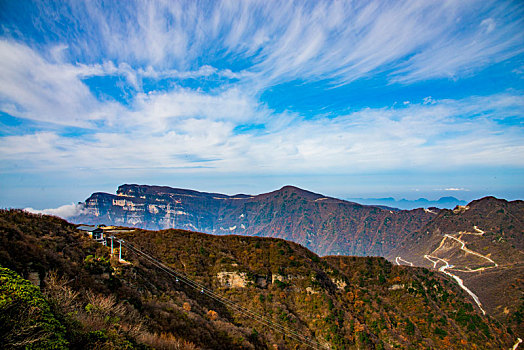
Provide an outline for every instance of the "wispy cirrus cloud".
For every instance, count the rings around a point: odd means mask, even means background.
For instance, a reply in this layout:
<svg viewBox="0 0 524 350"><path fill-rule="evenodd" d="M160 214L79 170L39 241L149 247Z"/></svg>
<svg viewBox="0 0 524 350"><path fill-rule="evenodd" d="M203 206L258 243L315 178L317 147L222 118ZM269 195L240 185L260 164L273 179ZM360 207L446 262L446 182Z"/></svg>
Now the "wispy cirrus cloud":
<svg viewBox="0 0 524 350"><path fill-rule="evenodd" d="M269 85L297 79L306 81L327 80L331 85L346 84L358 79L386 73L391 81L407 83L419 80L442 77L456 77L489 64L510 58L521 53L524 47L523 21L519 14L523 10L509 1L498 5L477 1L465 6L462 2L345 3L341 2L221 2L202 4L191 2L129 2L115 10L95 1L86 3L66 2L53 8L40 3L37 29L68 44L51 44L50 38L32 48L18 41L4 39L0 43L0 107L9 114L38 121L85 127L104 126L133 123L142 118L144 123L150 122L149 113L176 116L180 107L172 103L170 111L161 110L162 100L172 98L179 103L191 104L195 114L221 113L235 120L255 114L242 99L254 99ZM125 106L110 100L100 101L83 80L94 76L121 76L133 90ZM190 79L213 79L214 76L226 78L210 92L177 87L175 82ZM143 79L163 80L169 79L175 83L150 94L143 91ZM231 109L219 111L213 101L226 98L237 103ZM58 26L54 19L63 14L68 26ZM243 97L238 97L238 90L243 91Z"/></svg>
<svg viewBox="0 0 524 350"><path fill-rule="evenodd" d="M219 69L223 67L233 75L249 73L258 88L297 79L311 81L328 79L334 84L346 84L358 79L384 73L392 81L405 83L435 78L454 78L521 54L523 50L523 8L517 3L509 1L458 1L348 2L314 1L298 2L280 1L262 2L258 1L176 2L144 2L132 1L116 5L93 1L80 3L71 1L53 7L41 2L38 30L44 35L52 33L43 43L43 47L57 38L69 43L68 60L91 64L100 62L100 56L117 64L125 63L136 69L182 72ZM66 27L54 20L65 14Z"/></svg>

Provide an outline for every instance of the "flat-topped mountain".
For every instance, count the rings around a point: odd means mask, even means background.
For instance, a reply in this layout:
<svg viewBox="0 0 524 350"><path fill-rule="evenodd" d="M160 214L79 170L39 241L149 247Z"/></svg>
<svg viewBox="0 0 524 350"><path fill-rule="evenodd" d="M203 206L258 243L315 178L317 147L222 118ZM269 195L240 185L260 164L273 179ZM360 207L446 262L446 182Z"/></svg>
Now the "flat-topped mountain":
<svg viewBox="0 0 524 350"><path fill-rule="evenodd" d="M95 193L85 201L84 214L71 219L76 222L130 226L148 229L180 228L215 234L235 234L282 238L293 241L311 249L321 255L365 255L384 256L406 235L410 234L427 224L437 213L421 209L406 211L363 205L325 196L290 186L285 186L279 190L254 196L242 194L232 196L159 186L123 185L118 188L116 195L105 193Z"/></svg>

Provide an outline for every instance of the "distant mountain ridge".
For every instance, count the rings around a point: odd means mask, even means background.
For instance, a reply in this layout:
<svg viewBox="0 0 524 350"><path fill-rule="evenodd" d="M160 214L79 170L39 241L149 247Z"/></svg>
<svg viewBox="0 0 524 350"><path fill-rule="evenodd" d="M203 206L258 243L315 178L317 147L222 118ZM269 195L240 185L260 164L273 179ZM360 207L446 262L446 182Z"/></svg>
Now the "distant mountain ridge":
<svg viewBox="0 0 524 350"><path fill-rule="evenodd" d="M151 229L179 228L215 234L235 234L282 238L296 242L322 255L365 255L384 256L405 236L424 226L436 215L436 211L431 211L420 209L408 211L392 210L375 206L368 206L325 196L292 186L287 186L275 191L254 196L242 194L232 196L216 193L210 193L160 186L134 185L123 185L118 188L116 195L98 192L90 196L84 203L84 214L70 219L75 222L84 223L120 225Z"/></svg>
<svg viewBox="0 0 524 350"><path fill-rule="evenodd" d="M446 196L436 200L429 200L425 198L421 198L414 200L403 199L397 200L391 197L383 198L348 198L348 200L367 205L385 206L404 210L408 210L418 208L429 208L433 207L441 209L451 209L459 205L466 205L467 202L451 196Z"/></svg>

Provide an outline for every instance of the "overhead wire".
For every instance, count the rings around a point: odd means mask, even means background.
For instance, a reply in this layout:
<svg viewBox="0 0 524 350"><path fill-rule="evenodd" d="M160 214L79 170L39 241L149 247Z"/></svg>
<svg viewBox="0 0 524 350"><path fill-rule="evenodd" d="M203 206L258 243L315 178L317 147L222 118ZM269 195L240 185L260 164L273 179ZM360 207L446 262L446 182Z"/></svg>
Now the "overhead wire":
<svg viewBox="0 0 524 350"><path fill-rule="evenodd" d="M200 291L215 300L233 308L246 316L251 318L260 323L261 323L294 339L309 347L313 347L317 346L328 349L329 347L312 340L292 330L270 320L251 310L237 304L215 293L205 286L192 280L183 274L167 266L148 254L129 244L127 244L129 248L133 250L137 253L145 257L165 272L174 277L179 279L183 282L196 289L200 289Z"/></svg>
<svg viewBox="0 0 524 350"><path fill-rule="evenodd" d="M136 252L146 257L158 267L170 275L176 278L180 278L185 283L196 289L200 289L201 292L215 300L233 308L246 316L251 318L261 323L294 339L309 347L313 347L318 346L329 349L329 347L311 340L307 337L305 337L296 332L270 320L258 314L227 299L222 297L203 285L190 279L183 274L167 266L148 254L141 251L136 247L128 245L128 248L130 248ZM311 346L312 343L316 346Z"/></svg>
<svg viewBox="0 0 524 350"><path fill-rule="evenodd" d="M232 308L246 316L254 320L303 344L314 349L320 348L327 349L331 349L328 345L320 343L300 334L296 331L281 325L262 315L238 304L228 299L223 297L204 285L193 280L188 277L183 273L171 268L149 254L139 249L130 243L120 239L115 240L133 251L149 260L155 266L176 279L195 289L200 290L201 293L208 296L214 300Z"/></svg>

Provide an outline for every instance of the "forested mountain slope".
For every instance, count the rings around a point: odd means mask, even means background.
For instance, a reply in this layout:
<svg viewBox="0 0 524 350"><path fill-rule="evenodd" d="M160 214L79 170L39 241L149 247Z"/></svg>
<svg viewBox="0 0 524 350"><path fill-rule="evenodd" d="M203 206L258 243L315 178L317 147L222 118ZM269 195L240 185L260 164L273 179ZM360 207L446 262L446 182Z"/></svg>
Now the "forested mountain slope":
<svg viewBox="0 0 524 350"><path fill-rule="evenodd" d="M51 307L54 317L65 327L64 337L70 346L76 348L110 347L115 348L175 348L234 349L307 348L289 334L283 334L259 323L244 313L236 311L234 305L251 310L271 322L293 330L321 347L357 349L391 348L422 349L442 348L459 349L467 348L490 349L510 348L515 338L506 328L487 316L482 315L469 299L467 294L448 278L427 269L396 266L381 258L364 258L331 256L322 258L297 244L279 239L238 236L216 236L180 230L149 231L133 230L118 235L121 239L164 262L168 267L203 285L234 304L225 305L161 270L144 256L124 248L123 256L129 263L121 263L109 257L109 249L95 242L71 224L56 218L6 210L0 212L0 264L39 285ZM17 322L15 317L8 322Z"/></svg>

